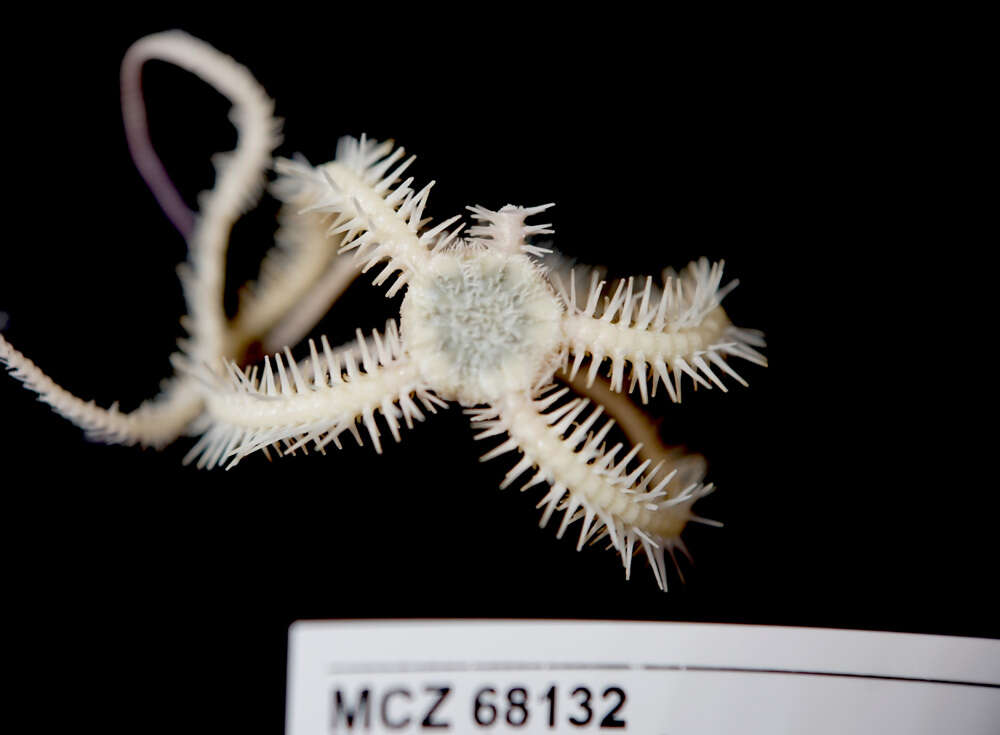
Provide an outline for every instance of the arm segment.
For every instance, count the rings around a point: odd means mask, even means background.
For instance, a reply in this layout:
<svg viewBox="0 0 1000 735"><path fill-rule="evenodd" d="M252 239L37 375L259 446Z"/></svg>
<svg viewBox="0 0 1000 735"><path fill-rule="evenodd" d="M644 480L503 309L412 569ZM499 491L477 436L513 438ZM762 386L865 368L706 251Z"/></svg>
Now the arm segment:
<svg viewBox="0 0 1000 735"><path fill-rule="evenodd" d="M671 491L701 482L707 472L707 463L701 455L686 451L683 447L666 445L662 440L658 429L660 421L655 421L623 393L612 391L606 379L599 375L590 385L582 372L570 379L564 371L556 375L568 383L575 392L590 399L595 404L603 406L609 415L614 418L631 444L642 446L638 456L642 460L650 459L654 466L659 465L678 471L674 481L668 489L668 497Z"/></svg>
<svg viewBox="0 0 1000 735"><path fill-rule="evenodd" d="M386 296L393 296L405 284L414 270L426 263L431 247L440 243L439 235L461 216L456 216L427 231L421 229L430 221L421 219L433 181L418 192L411 188L412 177L396 185L397 181L414 160L413 156L398 164L405 152L401 147L394 150L392 141L373 142L362 136L361 140L345 137L340 140L335 161L315 167L301 160L279 159L275 165L278 171L311 195L316 203L304 210L336 214L336 219L329 234L345 233L340 252L355 250L356 256L364 260L363 273L382 261L388 261L373 282L383 284L393 273L400 272Z"/></svg>
<svg viewBox="0 0 1000 735"><path fill-rule="evenodd" d="M358 275L358 269L351 259L336 255L342 238L328 235L329 218L318 213L298 214L299 206L286 202L279 214L280 227L276 235L277 245L266 254L258 280L244 287L241 292L239 310L229 326L229 356L235 358L244 354L250 345L259 339L265 352L273 352L300 342Z"/></svg>
<svg viewBox="0 0 1000 735"><path fill-rule="evenodd" d="M15 349L0 335L0 364L5 364L13 377L23 383L26 388L38 394L39 400L49 405L56 413L85 430L88 438L106 443L149 446L160 448L175 440L201 411L201 397L190 381L174 379L168 382L161 393L129 413L121 413L115 403L108 409L99 408L93 401L84 401L59 386L21 353Z"/></svg>
<svg viewBox="0 0 1000 735"><path fill-rule="evenodd" d="M273 104L246 69L201 41L177 31L151 35L131 46L122 64L122 103L125 126L133 159L168 217L189 240L189 260L180 270L190 313L184 321L192 337L185 344L188 354L196 360L215 359L227 349L227 327L222 307L225 251L232 222L260 196L271 152L279 141L277 121L272 118ZM200 196L201 213L193 215L177 194L149 142L140 83L141 68L148 59L159 59L177 64L206 81L233 102L232 119L240 135L237 150L216 159L218 174L215 189ZM69 394L0 336L0 361L22 382L61 415L85 430L89 437L110 443L164 446L178 437L201 411L201 396L187 378L172 379L165 390L130 413L121 413L115 404L107 410Z"/></svg>
<svg viewBox="0 0 1000 735"><path fill-rule="evenodd" d="M355 360L353 348L335 351L322 339L323 359L311 340L311 379L307 381L286 347L284 360L280 354L274 356L274 370L268 357L258 379L256 367L247 374L233 363L225 363L230 378L227 382L204 370L199 376L213 386L206 399L205 433L186 458L186 463L197 459L197 467L218 466L229 460L230 468L247 454L273 446L279 451L293 452L310 444L321 451L330 441L339 447L339 434L350 430L360 443L355 423L362 422L376 450L381 453L380 433L375 421L376 414L381 414L395 440L400 441L399 418L410 428L413 422L424 418L412 395L433 413L436 405L445 405L424 386L414 366L404 354L394 322L384 334L373 333L374 352L359 332L356 346L362 357L360 366Z"/></svg>
<svg viewBox="0 0 1000 735"><path fill-rule="evenodd" d="M605 359L610 359L611 389L623 391L625 364L631 363L630 391L637 384L644 404L662 381L672 400L681 401L682 376L687 375L698 387L726 389L715 369L746 386L746 381L726 362L726 356L738 357L766 367L766 358L754 348L765 345L761 332L734 327L719 304L726 293L736 285L735 281L720 289L723 266L721 262L710 266L706 258L691 264L682 276L667 275L662 289L653 287L651 276L637 292L634 278L620 280L612 296L604 294L604 283L595 272L588 287L585 304L581 307L578 303L576 278L571 273L568 286L557 278L557 285L569 309L564 326L569 350L575 356L568 372L574 378L587 354L592 358L586 381L591 385ZM652 376L652 390L646 381Z"/></svg>
<svg viewBox="0 0 1000 735"><path fill-rule="evenodd" d="M711 491L713 486L696 483L668 494L667 487L677 474L662 465L649 470L651 460L633 463L642 445L636 445L621 458L622 443L605 452L603 444L615 421L607 420L595 434L591 431L603 412L600 406L586 414L588 399L575 399L556 405L569 389L564 388L536 401L524 393L507 396L488 408L468 410L479 439L505 434L510 437L481 458L487 460L518 449L524 456L507 474L501 486L505 488L530 469L536 470L522 490L544 481L551 487L537 507L544 509L540 525L545 526L556 510L564 512L556 537L561 537L572 522L583 519L577 546L608 536L611 547L619 552L628 578L637 541L648 557L661 590L667 588L664 554L684 547L679 535L689 520L700 520L691 511L691 504ZM653 477L662 477L654 484Z"/></svg>

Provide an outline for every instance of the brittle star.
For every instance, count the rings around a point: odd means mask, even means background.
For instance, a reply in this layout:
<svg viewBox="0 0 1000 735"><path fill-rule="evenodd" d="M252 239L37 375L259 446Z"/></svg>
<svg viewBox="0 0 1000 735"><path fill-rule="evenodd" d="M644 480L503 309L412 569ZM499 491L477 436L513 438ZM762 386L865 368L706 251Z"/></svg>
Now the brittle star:
<svg viewBox="0 0 1000 735"><path fill-rule="evenodd" d="M663 445L652 423L627 395L636 392L644 405L661 387L679 403L685 377L697 387L727 390L723 377L747 385L728 361L735 357L765 366L762 333L733 326L720 303L735 282L722 286L723 264L701 259L679 274L666 270L662 282L632 276L607 285L599 268L576 266L533 239L554 233L549 225L526 223L551 206L468 207L475 224L466 231L460 214L434 225L423 217L432 183L418 190L403 175L415 159L391 143L342 137L334 161L314 167L302 158L272 158L280 139L272 101L244 67L200 41L177 31L140 39L125 56L122 75L123 107L132 157L164 210L189 243L189 258L181 269L189 335L173 358L176 374L161 394L129 413L100 408L66 392L0 336L0 358L16 378L93 438L110 443L164 446L186 433L201 436L185 459L199 467L233 466L255 451L286 453L337 446L344 432L382 452L382 424L398 443L402 432L452 400L463 406L479 438L507 437L481 458L521 453L500 487L528 478L522 489L545 483L541 526L561 511L557 537L581 520L577 547L603 540L620 554L628 578L635 549L642 547L661 589L667 586L665 553L687 552L680 535L689 520L711 523L691 510L714 486L703 483L705 461ZM152 57L170 61L195 73L231 100L239 140L236 150L218 158L216 186L200 198L200 212L192 214L177 194L148 141L139 72ZM298 343L358 274L380 266L374 285L388 284L386 295L404 294L398 320L338 348L308 340L309 357L298 364L287 345ZM237 315L228 320L222 306L226 252L231 226L261 195L267 169L279 174L271 190L283 204L276 247L266 256L258 282L244 291ZM264 359L263 367L241 365L254 343L284 350ZM605 446L616 421L630 442Z"/></svg>

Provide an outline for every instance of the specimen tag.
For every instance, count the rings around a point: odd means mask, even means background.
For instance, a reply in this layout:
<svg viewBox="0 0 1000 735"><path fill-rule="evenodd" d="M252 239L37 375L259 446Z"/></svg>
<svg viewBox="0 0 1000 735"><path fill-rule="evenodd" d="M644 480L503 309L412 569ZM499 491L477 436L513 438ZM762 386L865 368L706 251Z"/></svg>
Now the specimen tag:
<svg viewBox="0 0 1000 735"><path fill-rule="evenodd" d="M898 733L996 734L1000 718L1000 641L940 636L800 628L671 623L607 622L345 622L299 621L290 628L286 735L330 735L334 733L583 733L622 732L661 735L812 733L892 735Z"/></svg>

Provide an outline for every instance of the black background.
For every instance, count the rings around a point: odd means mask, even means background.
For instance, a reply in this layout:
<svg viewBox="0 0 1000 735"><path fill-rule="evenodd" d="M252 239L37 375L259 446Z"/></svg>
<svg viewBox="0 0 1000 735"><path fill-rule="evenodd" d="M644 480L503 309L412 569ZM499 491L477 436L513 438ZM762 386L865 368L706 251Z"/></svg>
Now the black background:
<svg viewBox="0 0 1000 735"><path fill-rule="evenodd" d="M642 562L626 583L616 556L537 529L539 488L523 494L496 489L512 458L485 463L458 408L431 418L378 457L370 447L274 462L254 456L233 470L205 472L180 466L190 439L160 452L94 445L9 380L0 381L7 641L20 682L15 692L24 711L47 707L52 686L61 688L63 706L44 710L52 727L99 720L105 732L188 730L278 732L283 724L286 626L303 618L575 618L712 621L998 636L996 608L988 599L997 553L978 522L988 513L986 490L949 471L965 462L962 447L931 412L945 387L898 327L909 319L902 294L912 250L885 217L899 195L895 163L904 139L877 73L852 67L853 49L830 44L831 57L812 55L810 32L780 43L735 42L686 29L512 24L493 29L467 18L452 28L406 16L345 11L336 21L226 23L187 18L101 22L63 18L20 54L7 49L7 236L0 274L0 310L9 316L5 336L60 383L82 397L132 409L166 377L183 304L174 269L185 249L131 167L118 113L118 63L130 43L148 32L181 26L245 63L274 98L286 125L281 153L328 160L341 134L392 137L417 156L416 183L436 179L428 212L441 220L476 202L489 207L554 201L555 246L584 262L607 264L615 275L654 273L707 254L742 282L726 301L734 322L767 332L770 368L744 367L750 389L689 393L681 406L654 400L665 438L705 454L719 491L697 507L726 528L691 528L685 535L697 563L663 595ZM212 184L211 152L233 146L224 102L194 78L154 61L144 75L154 143L187 199ZM334 342L380 325L397 309L362 277L320 327ZM233 284L251 278L273 232L274 206L269 201L237 226L230 253Z"/></svg>

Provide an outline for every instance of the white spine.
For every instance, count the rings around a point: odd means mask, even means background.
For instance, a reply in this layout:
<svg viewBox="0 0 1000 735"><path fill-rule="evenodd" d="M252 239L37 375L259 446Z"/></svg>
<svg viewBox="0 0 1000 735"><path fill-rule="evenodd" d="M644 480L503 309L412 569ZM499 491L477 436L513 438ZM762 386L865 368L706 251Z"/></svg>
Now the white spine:
<svg viewBox="0 0 1000 735"><path fill-rule="evenodd" d="M583 416L589 401L577 398L547 412L569 389L564 389L537 401L524 394L506 396L489 408L469 410L475 428L481 429L477 440L506 433L511 437L482 457L484 461L518 449L524 456L507 475L501 487L505 487L534 467L535 473L522 490L545 480L551 488L537 507L545 508L540 525L545 526L556 509L564 514L556 537L561 537L571 522L582 520L577 547L607 536L612 547L620 553L628 576L635 544L639 540L651 562L659 587L666 589L664 553L684 546L679 535L688 521L697 518L690 510L694 501L711 491L711 486L696 484L668 493L667 488L676 474L661 464L649 470L650 461L632 464L642 446L636 446L620 458L621 444L605 452L603 444L615 421L608 419L596 433L591 431L602 413L600 407Z"/></svg>
<svg viewBox="0 0 1000 735"><path fill-rule="evenodd" d="M230 468L249 453L284 443L286 451L293 452L310 444L320 451L332 442L339 447L339 434L350 430L360 442L354 422L362 422L377 452L381 452L380 432L374 419L380 414L396 441L400 441L399 418L409 427L425 417L411 397L416 396L428 411L446 405L427 390L412 362L404 355L393 323L384 336L374 332L369 343L358 330L358 340L342 350L332 350L323 338L321 352L311 340L309 368L304 372L287 351L274 355L274 370L268 357L258 378L256 368L249 374L227 361L228 382L202 371L201 378L212 385L206 400L207 431L185 460L198 459L198 467L219 465L228 460Z"/></svg>
<svg viewBox="0 0 1000 735"><path fill-rule="evenodd" d="M376 286L382 284L394 273L400 272L386 295L392 296L403 287L412 273L427 262L430 246L436 243L442 230L458 218L453 218L427 232L421 231L429 222L422 217L433 181L418 192L411 188L412 178L397 184L398 180L415 159L411 157L399 163L404 154L402 147L393 150L391 141L380 143L369 141L363 136L360 140L345 137L339 142L336 160L314 168L301 161L279 159L275 167L286 179L285 187L294 191L308 193L316 203L304 210L332 213L338 216L329 234L344 234L341 252L356 250L356 257L363 261L362 273L382 262L387 262L375 279Z"/></svg>
<svg viewBox="0 0 1000 735"><path fill-rule="evenodd" d="M497 211L491 211L479 205L466 207L480 224L472 227L467 231L473 241L509 254L526 253L540 258L554 252L550 249L529 244L529 240L535 236L554 233L550 224L526 225L525 221L527 217L540 213L552 207L553 203L527 208L508 204Z"/></svg>
<svg viewBox="0 0 1000 735"><path fill-rule="evenodd" d="M585 357L591 357L587 383L592 384L605 359L610 359L611 390L624 391L625 367L631 363L629 391L638 385L642 401L646 403L662 380L673 402L682 400L682 378L685 374L698 386L709 389L714 386L725 392L727 388L720 378L725 375L745 385L745 381L725 360L726 356L737 357L766 367L766 358L754 348L765 345L762 333L733 326L720 304L724 295L736 285L735 281L720 289L722 262L709 266L707 258L691 264L683 277L668 276L662 289L653 287L650 277L640 287L634 278L621 279L610 296L604 293L605 283L594 276L588 288L586 302L581 307L574 275L569 275L569 286L558 278L553 279L568 308L564 323L564 332L569 350L574 356L569 372L571 378L576 376Z"/></svg>
<svg viewBox="0 0 1000 735"><path fill-rule="evenodd" d="M570 378L563 372L558 377L567 381L575 392L588 398L596 404L603 406L610 416L614 418L632 445L642 445L638 456L641 460L650 459L654 466L661 463L678 471L671 485L674 489L683 488L702 481L707 471L707 461L700 455L686 451L683 447L666 445L660 436L659 421L654 421L628 396L620 392L612 391L607 380L599 376L594 382L588 384L586 377L580 374Z"/></svg>

